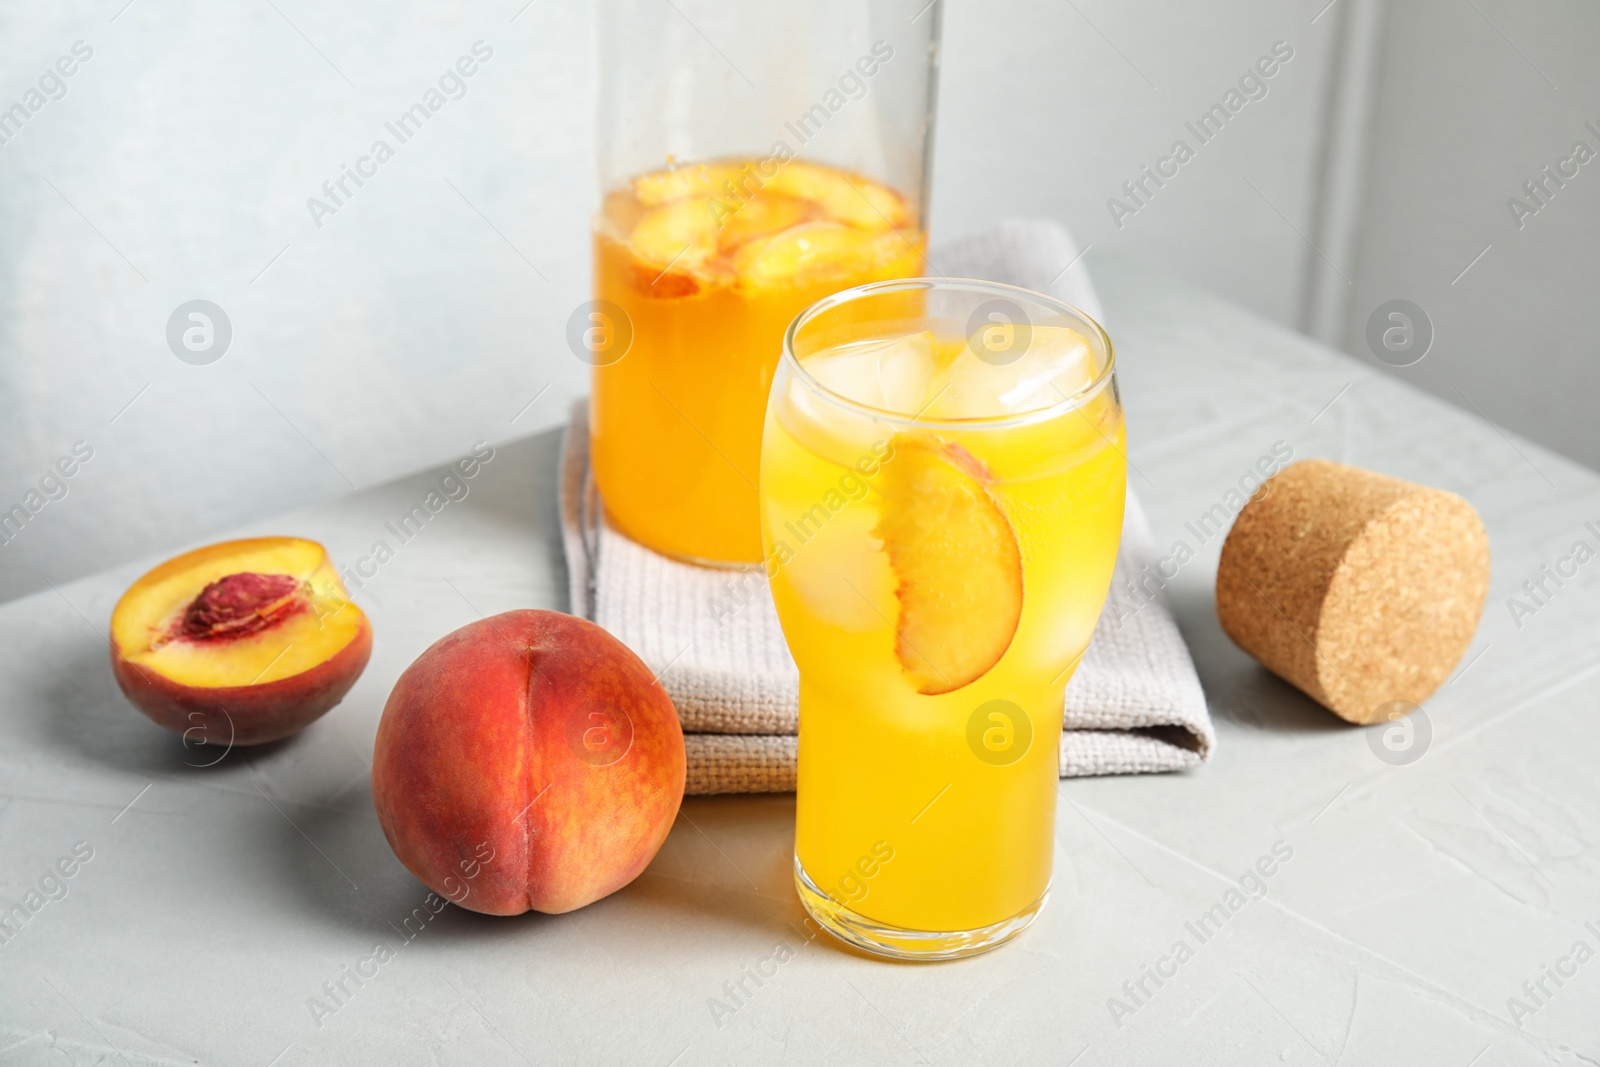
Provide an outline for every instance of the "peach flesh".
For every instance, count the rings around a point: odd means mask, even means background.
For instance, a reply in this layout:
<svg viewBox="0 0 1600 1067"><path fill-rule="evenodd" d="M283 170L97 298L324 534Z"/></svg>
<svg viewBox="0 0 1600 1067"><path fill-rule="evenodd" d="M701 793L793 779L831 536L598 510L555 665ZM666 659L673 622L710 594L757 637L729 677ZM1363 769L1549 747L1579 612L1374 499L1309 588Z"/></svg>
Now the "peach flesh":
<svg viewBox="0 0 1600 1067"><path fill-rule="evenodd" d="M1020 549L1012 526L987 489L994 479L984 464L959 445L902 433L894 437L894 460L884 466L883 509L874 534L882 539L896 577L900 615L896 629L896 655L905 673L923 695L937 695L957 690L980 678L997 664L1011 644L1021 617L1023 590Z"/></svg>

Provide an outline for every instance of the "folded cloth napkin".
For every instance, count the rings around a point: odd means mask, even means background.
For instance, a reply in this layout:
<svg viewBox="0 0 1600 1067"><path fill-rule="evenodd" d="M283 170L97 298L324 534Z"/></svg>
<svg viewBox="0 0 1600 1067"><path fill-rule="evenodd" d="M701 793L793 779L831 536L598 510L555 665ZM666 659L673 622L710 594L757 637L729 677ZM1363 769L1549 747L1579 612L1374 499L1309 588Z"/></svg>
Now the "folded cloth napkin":
<svg viewBox="0 0 1600 1067"><path fill-rule="evenodd" d="M677 708L686 735L688 794L785 792L795 789L798 673L785 643L763 570L704 569L663 557L628 539L608 523L590 472L586 403L575 404L563 441L560 488L563 535L573 613L593 620L629 646L659 676ZM1215 739L1204 696L1186 646L1153 582L1136 583L1154 559L1144 514L1131 494L1112 591L1084 658L1066 690L1064 729L1059 743L1061 776L1162 772L1195 766L1209 758ZM936 248L928 261L931 273L1004 282L1055 295L1101 320L1100 306L1068 234L1054 223L1011 222Z"/></svg>

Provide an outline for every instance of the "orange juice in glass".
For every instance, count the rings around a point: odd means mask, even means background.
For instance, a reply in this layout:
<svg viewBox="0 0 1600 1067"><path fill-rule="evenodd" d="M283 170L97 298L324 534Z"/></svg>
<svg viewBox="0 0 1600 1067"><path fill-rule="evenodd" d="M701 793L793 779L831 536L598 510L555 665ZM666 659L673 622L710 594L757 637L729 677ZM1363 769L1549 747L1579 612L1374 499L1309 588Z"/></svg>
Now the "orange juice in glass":
<svg viewBox="0 0 1600 1067"><path fill-rule="evenodd" d="M923 271L923 238L916 213L907 196L861 175L814 162L767 157L694 163L639 175L606 194L594 231L595 292L598 305L629 324L632 340L623 359L594 360L591 455L597 483L612 521L633 539L664 553L703 563L754 563L762 559L756 487L764 407L786 327L800 311L829 293L872 281L915 276Z"/></svg>
<svg viewBox="0 0 1600 1067"><path fill-rule="evenodd" d="M765 561L784 632L801 674L795 878L804 907L833 934L870 952L905 958L952 958L986 950L1018 934L1042 908L1050 885L1064 688L1088 644L1109 585L1121 530L1125 487L1124 427L1108 337L1088 316L1047 296L986 282L920 279L869 285L822 300L793 323L770 396L762 446L760 489Z"/></svg>

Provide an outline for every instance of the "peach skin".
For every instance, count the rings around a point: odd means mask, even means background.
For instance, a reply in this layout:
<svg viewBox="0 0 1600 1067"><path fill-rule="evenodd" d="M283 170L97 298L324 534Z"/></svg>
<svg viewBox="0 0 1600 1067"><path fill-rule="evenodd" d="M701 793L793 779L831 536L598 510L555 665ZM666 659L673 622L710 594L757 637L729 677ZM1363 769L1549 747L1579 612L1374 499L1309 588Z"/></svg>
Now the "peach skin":
<svg viewBox="0 0 1600 1067"><path fill-rule="evenodd" d="M684 742L675 710L664 689L634 653L596 624L562 613L519 609L469 624L437 641L402 674L387 701L377 734L372 772L374 802L386 837L400 861L427 886L465 908L493 915L570 912L626 886L647 866L665 840L682 800L686 768Z"/></svg>

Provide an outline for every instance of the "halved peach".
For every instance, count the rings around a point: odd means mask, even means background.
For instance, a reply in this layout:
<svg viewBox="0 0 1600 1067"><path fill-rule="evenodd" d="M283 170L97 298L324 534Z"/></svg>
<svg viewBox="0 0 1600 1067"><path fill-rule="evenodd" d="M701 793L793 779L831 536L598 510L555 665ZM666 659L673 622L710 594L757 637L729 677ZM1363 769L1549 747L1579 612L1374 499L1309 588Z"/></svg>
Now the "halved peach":
<svg viewBox="0 0 1600 1067"><path fill-rule="evenodd" d="M118 601L111 618L111 660L116 681L129 700L153 721L200 743L250 745L276 740L297 732L335 706L359 678L371 655L372 631L365 614L352 602L322 544L297 538L271 537L231 541L193 550L164 563L138 579Z"/></svg>
<svg viewBox="0 0 1600 1067"><path fill-rule="evenodd" d="M899 617L896 632L896 658L920 694L936 695L960 689L983 676L998 663L1015 637L1024 598L1020 549L1014 530L988 488L994 479L985 466L963 448L922 435L899 433L892 440L892 457L881 465L881 513L873 534L882 541L898 586Z"/></svg>

